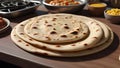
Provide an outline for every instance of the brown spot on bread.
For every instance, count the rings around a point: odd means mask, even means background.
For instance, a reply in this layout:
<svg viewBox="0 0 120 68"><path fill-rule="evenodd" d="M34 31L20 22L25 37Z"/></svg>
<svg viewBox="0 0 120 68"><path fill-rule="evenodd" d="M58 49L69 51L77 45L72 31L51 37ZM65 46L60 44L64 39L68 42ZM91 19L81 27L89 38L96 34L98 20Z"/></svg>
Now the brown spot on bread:
<svg viewBox="0 0 120 68"><path fill-rule="evenodd" d="M92 25L94 22L91 22Z"/></svg>
<svg viewBox="0 0 120 68"><path fill-rule="evenodd" d="M29 39L31 41L34 39Z"/></svg>
<svg viewBox="0 0 120 68"><path fill-rule="evenodd" d="M82 21L79 21L79 23L82 23ZM85 24L84 22L83 24Z"/></svg>
<svg viewBox="0 0 120 68"><path fill-rule="evenodd" d="M69 18L72 18L74 16L69 16Z"/></svg>
<svg viewBox="0 0 120 68"><path fill-rule="evenodd" d="M14 36L16 36L15 34Z"/></svg>
<svg viewBox="0 0 120 68"><path fill-rule="evenodd" d="M68 17L65 17L65 19L68 19Z"/></svg>
<svg viewBox="0 0 120 68"><path fill-rule="evenodd" d="M53 31L51 32L49 33L51 34L58 34L54 31Z"/></svg>
<svg viewBox="0 0 120 68"><path fill-rule="evenodd" d="M54 27L53 30L56 30Z"/></svg>
<svg viewBox="0 0 120 68"><path fill-rule="evenodd" d="M53 25L56 25L54 22Z"/></svg>
<svg viewBox="0 0 120 68"><path fill-rule="evenodd" d="M84 45L87 46L89 45L85 43Z"/></svg>
<svg viewBox="0 0 120 68"><path fill-rule="evenodd" d="M98 25L99 27L99 24L95 24Z"/></svg>
<svg viewBox="0 0 120 68"><path fill-rule="evenodd" d="M72 33L71 31L71 34L76 35L79 33L77 31L73 31Z"/></svg>
<svg viewBox="0 0 120 68"><path fill-rule="evenodd" d="M20 26L24 26L22 23Z"/></svg>
<svg viewBox="0 0 120 68"><path fill-rule="evenodd" d="M60 40L58 39L56 39L56 40ZM55 39L54 39L54 40L55 40Z"/></svg>
<svg viewBox="0 0 120 68"><path fill-rule="evenodd" d="M46 19L45 22L46 23L48 23Z"/></svg>
<svg viewBox="0 0 120 68"><path fill-rule="evenodd" d="M75 38L78 38L78 36L75 36Z"/></svg>
<svg viewBox="0 0 120 68"><path fill-rule="evenodd" d="M69 29L69 27L68 26L64 26L65 29Z"/></svg>
<svg viewBox="0 0 120 68"><path fill-rule="evenodd" d="M47 47L46 46L42 46L43 49L47 49Z"/></svg>
<svg viewBox="0 0 120 68"><path fill-rule="evenodd" d="M26 46L29 46L29 44L26 44Z"/></svg>
<svg viewBox="0 0 120 68"><path fill-rule="evenodd" d="M51 38L49 37L45 37L49 40L51 40Z"/></svg>
<svg viewBox="0 0 120 68"><path fill-rule="evenodd" d="M62 35L60 36L66 38L68 36L66 35Z"/></svg>
<svg viewBox="0 0 120 68"><path fill-rule="evenodd" d="M65 25L67 25L66 23Z"/></svg>
<svg viewBox="0 0 120 68"><path fill-rule="evenodd" d="M34 33L33 35L38 35L38 33Z"/></svg>
<svg viewBox="0 0 120 68"><path fill-rule="evenodd" d="M98 38L96 37L92 37L96 39Z"/></svg>
<svg viewBox="0 0 120 68"><path fill-rule="evenodd" d="M57 18L53 18L52 21L56 21Z"/></svg>
<svg viewBox="0 0 120 68"><path fill-rule="evenodd" d="M62 47L60 45L56 45L56 47Z"/></svg>
<svg viewBox="0 0 120 68"><path fill-rule="evenodd" d="M79 29L76 30L79 31Z"/></svg>
<svg viewBox="0 0 120 68"><path fill-rule="evenodd" d="M100 30L98 29L95 31L98 32Z"/></svg>
<svg viewBox="0 0 120 68"><path fill-rule="evenodd" d="M86 35L86 33L82 33L85 35Z"/></svg>
<svg viewBox="0 0 120 68"><path fill-rule="evenodd" d="M39 21L35 22L38 23L39 23Z"/></svg>
<svg viewBox="0 0 120 68"><path fill-rule="evenodd" d="M48 55L48 53L41 53L44 55Z"/></svg>
<svg viewBox="0 0 120 68"><path fill-rule="evenodd" d="M20 33L20 35L24 35L24 33Z"/></svg>
<svg viewBox="0 0 120 68"><path fill-rule="evenodd" d="M34 29L39 29L36 27L31 27Z"/></svg>
<svg viewBox="0 0 120 68"><path fill-rule="evenodd" d="M70 46L75 46L75 44L74 44Z"/></svg>
<svg viewBox="0 0 120 68"><path fill-rule="evenodd" d="M48 26L47 24L48 27L53 26L49 24Z"/></svg>
<svg viewBox="0 0 120 68"><path fill-rule="evenodd" d="M23 42L20 40L18 40L18 42Z"/></svg>

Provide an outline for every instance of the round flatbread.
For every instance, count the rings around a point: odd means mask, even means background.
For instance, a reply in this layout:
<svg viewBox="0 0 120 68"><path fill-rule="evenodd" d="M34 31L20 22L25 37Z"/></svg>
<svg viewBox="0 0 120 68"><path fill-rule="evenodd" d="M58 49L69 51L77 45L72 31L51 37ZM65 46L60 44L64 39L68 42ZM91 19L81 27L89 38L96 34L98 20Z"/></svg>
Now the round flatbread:
<svg viewBox="0 0 120 68"><path fill-rule="evenodd" d="M50 51L48 50L35 47L32 45L24 41L19 37L17 35L15 29L17 28L14 28L11 33L11 38L14 42L16 44L23 49L29 52L43 54L41 55L51 56L64 57L69 57L82 56L92 54L100 51L106 48L112 43L113 39L113 33L109 28L110 32L110 36L108 40L103 44L94 48L88 49L82 51L72 52L66 53L68 52L62 52Z"/></svg>
<svg viewBox="0 0 120 68"><path fill-rule="evenodd" d="M47 14L49 15L45 15L39 16L35 18L34 19L31 25L25 26L25 32L31 37L39 41L47 42L52 43L60 43L71 42L75 42L73 41L84 39L89 33L89 31L87 25L76 18L70 15L62 15L62 14L58 16L59 15L55 15Z"/></svg>
<svg viewBox="0 0 120 68"><path fill-rule="evenodd" d="M60 51L74 51L83 50L89 48L90 48L96 45L97 42L98 44L98 42L101 38L103 34L103 32L100 26L100 25L95 22L91 21L90 21L86 23L85 24L90 27L89 28L90 33L89 36L85 39L81 41L82 40L80 40L76 42L65 44L50 44L42 42L38 42L40 41L36 42L36 40L34 43L33 40L31 41L33 45L34 44L39 45L41 47L45 47L49 49ZM24 32L19 32L24 28L24 30L26 34L23 35L26 35L27 33L28 37L30 32L28 32L28 29L30 29L29 25L30 27L32 23L33 24L32 20L31 22L30 22L26 24L24 24L25 22L20 23L25 25L25 29L24 27L18 27L16 29L16 33L22 38L26 38L21 36L19 35L22 34L22 36ZM29 38L30 39L29 41L27 37L26 40L27 38L28 43L32 38L31 39ZM64 15L62 14L57 14L60 15ZM81 18L82 19L82 17L78 17ZM84 21L84 20L81 21L85 22ZM76 15L75 16L76 18Z"/></svg>
<svg viewBox="0 0 120 68"><path fill-rule="evenodd" d="M120 60L120 55L119 57L119 62Z"/></svg>
<svg viewBox="0 0 120 68"><path fill-rule="evenodd" d="M40 42L31 38L24 33L24 28L27 23L31 21L30 19L28 20L27 20L21 23L16 26L16 33L20 38L29 43L35 45L39 47L44 47L42 48L47 47L45 48L58 51L62 48L60 47L56 44L50 44L42 42ZM103 38L102 36L101 41L94 46L92 47L98 46L102 44L107 41L110 35L109 36L109 31L106 26L102 23L99 22L100 25L103 29L103 33L104 31ZM59 49L59 50L56 49L60 48ZM63 46L65 45L60 45ZM64 51L63 49L62 51ZM94 19L94 21L95 21L95 20Z"/></svg>

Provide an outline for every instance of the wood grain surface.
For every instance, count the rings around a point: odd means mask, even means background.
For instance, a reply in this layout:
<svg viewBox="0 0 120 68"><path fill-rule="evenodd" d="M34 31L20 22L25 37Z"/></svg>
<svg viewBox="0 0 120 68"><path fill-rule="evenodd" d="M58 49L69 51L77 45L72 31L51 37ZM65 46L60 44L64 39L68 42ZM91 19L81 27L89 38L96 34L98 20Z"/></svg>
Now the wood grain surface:
<svg viewBox="0 0 120 68"><path fill-rule="evenodd" d="M22 21L35 16L42 15L47 13L46 9L43 7L39 7L37 11L36 12L29 15L24 16L13 19L10 19L11 23L11 26L9 30L2 34L0 34L0 60L8 62L25 68L45 68L49 67L60 68L119 68L120 66L120 61L118 60L120 53L120 46L119 48L120 42L120 24L113 24L107 20L102 17L93 17L93 18L98 20L101 21L106 24L113 30L114 34L114 40L112 44L106 49L100 52L90 55L80 57L68 58L62 58L52 57L48 57L40 55L37 55L29 53L18 47L13 43L10 37L10 35L9 35L13 27ZM84 15L87 15L87 13L84 13L86 11L82 11L81 13L79 11L78 14L80 14L83 12L83 16Z"/></svg>

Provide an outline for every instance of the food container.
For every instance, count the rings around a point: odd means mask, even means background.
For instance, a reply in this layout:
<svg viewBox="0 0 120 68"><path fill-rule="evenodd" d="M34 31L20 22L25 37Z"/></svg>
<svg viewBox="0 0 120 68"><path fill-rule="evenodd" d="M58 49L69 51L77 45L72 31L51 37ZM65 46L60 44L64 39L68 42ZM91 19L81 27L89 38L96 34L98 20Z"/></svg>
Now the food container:
<svg viewBox="0 0 120 68"><path fill-rule="evenodd" d="M120 0L110 0L111 6L115 8L120 8Z"/></svg>
<svg viewBox="0 0 120 68"><path fill-rule="evenodd" d="M98 2L90 2L92 3L88 3L87 6L89 11L92 16L103 16L104 14L104 10L106 9L107 5L106 3Z"/></svg>
<svg viewBox="0 0 120 68"><path fill-rule="evenodd" d="M70 12L74 13L75 11L75 14L77 10L78 11L82 10L85 6L87 2L87 0L74 0L80 2L80 4L76 5L63 5L65 6L53 5L52 5L48 3L52 0L43 0L42 2L43 4L49 11L54 13L55 11L55 13L60 12Z"/></svg>
<svg viewBox="0 0 120 68"><path fill-rule="evenodd" d="M0 29L0 34L4 32L8 29L10 25L10 21L8 19L4 18L3 19L5 22L6 26L4 26L4 27Z"/></svg>
<svg viewBox="0 0 120 68"><path fill-rule="evenodd" d="M40 2L38 1L23 1L17 0L19 1L6 1L0 2L0 16L10 18L14 18L20 16L25 15L32 12L36 10L36 9L40 4Z"/></svg>
<svg viewBox="0 0 120 68"><path fill-rule="evenodd" d="M114 8L109 8L111 9L107 9L104 11L104 15L106 19L107 19L112 23L117 23L118 24L119 23L120 25L120 15L111 15L106 13L107 11L112 9Z"/></svg>

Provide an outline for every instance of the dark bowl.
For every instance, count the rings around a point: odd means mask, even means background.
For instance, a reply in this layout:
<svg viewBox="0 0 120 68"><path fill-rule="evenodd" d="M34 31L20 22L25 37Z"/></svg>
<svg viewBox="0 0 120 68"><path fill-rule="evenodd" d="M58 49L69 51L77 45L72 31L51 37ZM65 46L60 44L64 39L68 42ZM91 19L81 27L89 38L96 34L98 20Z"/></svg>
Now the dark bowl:
<svg viewBox="0 0 120 68"><path fill-rule="evenodd" d="M73 13L77 11L83 10L83 9L85 6L87 2L87 0L76 0L74 1L78 1L82 3L78 5L74 5L62 6L57 6L49 4L48 3L52 0L43 0L42 2L44 6L48 9L48 11L57 13L58 12L72 12Z"/></svg>
<svg viewBox="0 0 120 68"><path fill-rule="evenodd" d="M110 0L111 6L115 8L120 8L120 0Z"/></svg>
<svg viewBox="0 0 120 68"><path fill-rule="evenodd" d="M21 2L20 4L20 2L13 4L15 5L8 6L7 3L9 2L4 2L3 1L2 6L4 6L4 7L0 9L0 16L10 18L15 18L21 16L27 15L27 14L31 13L37 9L40 5L41 4L40 1L32 1L28 2Z"/></svg>
<svg viewBox="0 0 120 68"><path fill-rule="evenodd" d="M91 15L96 16L104 16L104 10L106 9L107 5L107 4L100 2L90 2L92 3L88 3L87 6L89 11ZM93 4L98 4L96 3L101 3L105 5L104 7L98 7L94 6L96 7L90 5Z"/></svg>

